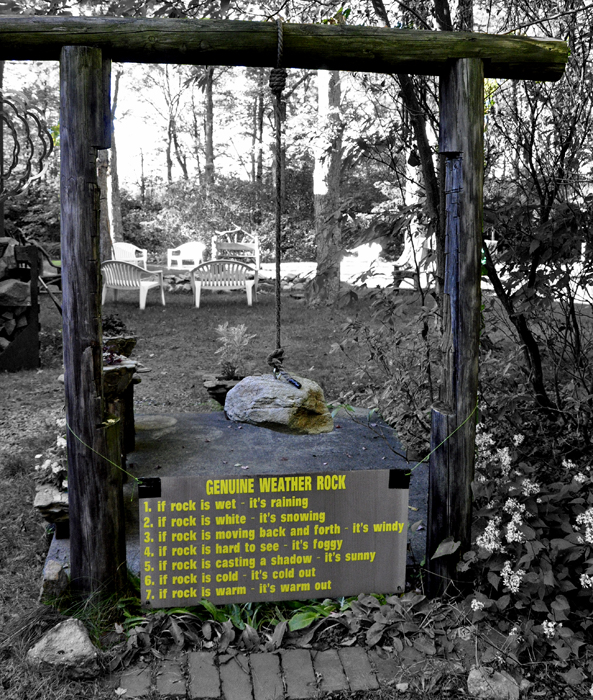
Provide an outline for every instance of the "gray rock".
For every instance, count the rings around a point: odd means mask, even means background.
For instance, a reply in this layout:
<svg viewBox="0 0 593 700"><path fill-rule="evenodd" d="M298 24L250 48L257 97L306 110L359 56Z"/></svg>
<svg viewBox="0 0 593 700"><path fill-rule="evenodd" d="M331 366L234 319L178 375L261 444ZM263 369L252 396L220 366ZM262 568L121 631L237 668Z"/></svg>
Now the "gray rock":
<svg viewBox="0 0 593 700"><path fill-rule="evenodd" d="M285 432L300 434L315 434L333 431L333 419L327 407L322 389L317 383L305 378L295 377L302 385L299 389L284 381L275 379L273 375L247 377L229 391L226 398L225 411L229 419L261 426Z"/></svg>
<svg viewBox="0 0 593 700"><path fill-rule="evenodd" d="M43 575L42 584L40 592L40 600L41 602L54 600L62 595L68 587L69 582L69 578L61 561L53 559L47 559L43 571Z"/></svg>
<svg viewBox="0 0 593 700"><path fill-rule="evenodd" d="M55 486L50 484L40 484L37 487L34 503L34 507L38 509L43 518L49 522L54 523L68 521L69 516L68 493L61 491Z"/></svg>
<svg viewBox="0 0 593 700"><path fill-rule="evenodd" d="M30 283L21 281L16 279L5 279L0 282L0 306L30 306Z"/></svg>
<svg viewBox="0 0 593 700"><path fill-rule="evenodd" d="M519 686L512 676L505 671L498 672L486 667L479 667L471 670L468 679L468 690L471 695L477 698L488 700L519 700L520 691Z"/></svg>
<svg viewBox="0 0 593 700"><path fill-rule="evenodd" d="M93 645L83 624L77 619L69 618L46 633L27 653L28 662L37 666L47 665L63 669L73 678L88 678L97 676L99 672L97 660L97 650Z"/></svg>

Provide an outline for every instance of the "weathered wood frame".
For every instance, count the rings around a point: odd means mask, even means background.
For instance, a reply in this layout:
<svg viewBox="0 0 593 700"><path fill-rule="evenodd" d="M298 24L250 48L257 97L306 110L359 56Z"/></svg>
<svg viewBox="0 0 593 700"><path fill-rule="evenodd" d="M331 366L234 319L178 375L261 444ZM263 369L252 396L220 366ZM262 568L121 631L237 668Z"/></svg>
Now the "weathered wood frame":
<svg viewBox="0 0 593 700"><path fill-rule="evenodd" d="M109 93L110 61L212 65L275 66L277 49L277 28L273 23L199 20L30 17L0 17L0 60L61 60L61 158L63 324L71 534L71 577L80 592L119 590L122 585L126 566L117 423L106 422L103 405L100 306L98 189L95 164L98 148L109 148ZM440 155L444 177L446 247L444 377L441 402L433 408L430 470L428 543L429 593L438 594L455 575L456 557L430 559L439 543L448 536L469 547L471 518L471 484L474 472L475 420L477 397L483 166L483 77L558 81L562 77L568 57L567 43L556 40L463 33L407 31L367 27L286 24L284 28L284 63L287 67L440 75Z"/></svg>

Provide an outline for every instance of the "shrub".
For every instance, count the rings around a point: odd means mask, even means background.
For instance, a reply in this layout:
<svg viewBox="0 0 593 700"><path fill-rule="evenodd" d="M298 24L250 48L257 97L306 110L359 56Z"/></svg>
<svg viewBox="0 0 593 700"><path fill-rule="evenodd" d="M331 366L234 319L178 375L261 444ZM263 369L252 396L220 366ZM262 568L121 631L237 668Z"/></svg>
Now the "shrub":
<svg viewBox="0 0 593 700"><path fill-rule="evenodd" d="M224 379L234 379L241 378L246 373L246 365L245 350L249 344L250 340L257 336L247 334L247 328L243 323L236 326L229 326L228 321L216 327L216 332L218 336L217 340L220 346L214 353L220 355L220 365L221 377Z"/></svg>
<svg viewBox="0 0 593 700"><path fill-rule="evenodd" d="M556 463L557 479L549 484L541 482L536 466L528 464L530 449L521 433L515 436L511 445L497 447L491 433L480 431L477 438L478 455L474 493L478 522L474 547L463 556L458 570L473 572L476 588L471 605L475 622L487 618L506 634L513 628L518 636L517 654L528 653L542 659L550 649L563 663L578 653L583 644L592 642L591 630L593 607L593 496L589 464L580 469L567 459L563 460L561 468Z"/></svg>
<svg viewBox="0 0 593 700"><path fill-rule="evenodd" d="M396 429L399 438L409 450L428 453L430 436L430 413L434 391L431 361L435 351L434 325L435 311L422 293L419 306L416 300L401 296L392 287L373 292L370 313L366 310L354 318L349 318L342 328L343 340L332 345L331 352L340 354L348 359L355 368L354 388L340 398L344 401L376 409L387 423Z"/></svg>

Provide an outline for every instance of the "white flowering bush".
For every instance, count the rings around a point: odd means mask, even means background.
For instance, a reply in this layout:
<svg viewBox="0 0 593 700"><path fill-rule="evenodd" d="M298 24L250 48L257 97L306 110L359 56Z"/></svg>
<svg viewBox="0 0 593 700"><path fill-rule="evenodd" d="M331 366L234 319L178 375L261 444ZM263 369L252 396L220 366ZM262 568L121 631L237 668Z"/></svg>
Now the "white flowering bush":
<svg viewBox="0 0 593 700"><path fill-rule="evenodd" d="M60 431L55 443L49 448L45 452L35 455L35 479L40 483L47 483L52 484L61 490L67 490L68 467L67 464L67 452L66 448L67 444L65 435L66 423L65 419L58 419L57 426Z"/></svg>
<svg viewBox="0 0 593 700"><path fill-rule="evenodd" d="M540 483L521 451L527 448L523 439L513 436L510 448L498 448L491 436L478 431L477 475L474 484L474 499L478 526L473 548L465 554L459 565L460 571L472 571L475 589L468 599L474 622L485 619L496 623L501 631L509 634L513 628L520 639L518 651L542 657L551 649L562 662L578 655L582 645L593 643L593 494L591 474L587 464L576 464L566 459L558 463L556 470L558 480L551 483Z"/></svg>

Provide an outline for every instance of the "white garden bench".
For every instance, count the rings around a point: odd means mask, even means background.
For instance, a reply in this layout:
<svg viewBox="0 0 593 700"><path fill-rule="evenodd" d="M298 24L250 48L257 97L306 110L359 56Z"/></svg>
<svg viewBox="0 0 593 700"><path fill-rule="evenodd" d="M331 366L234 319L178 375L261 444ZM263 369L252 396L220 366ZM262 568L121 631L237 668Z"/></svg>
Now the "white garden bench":
<svg viewBox="0 0 593 700"><path fill-rule="evenodd" d="M190 281L194 295L195 308L200 308L200 298L202 289L215 291L226 290L246 290L248 306L252 306L253 299L256 298L257 289L258 273L256 269L245 263L233 260L214 260L197 265L190 273Z"/></svg>
<svg viewBox="0 0 593 700"><path fill-rule="evenodd" d="M113 245L114 260L119 261L130 262L141 266L145 269L147 269L147 249L142 249L130 243L122 242L115 242Z"/></svg>
<svg viewBox="0 0 593 700"><path fill-rule="evenodd" d="M163 274L162 270L156 271L148 271L132 263L112 260L103 262L101 266L103 281L102 304L106 303L107 289L114 289L114 301L117 301L118 290L139 290L140 298L140 309L145 310L147 294L151 288L160 286L162 304L165 305Z"/></svg>
<svg viewBox="0 0 593 700"><path fill-rule="evenodd" d="M167 269L191 270L203 261L203 254L206 247L204 243L198 242L188 242L180 245L176 248L167 250Z"/></svg>
<svg viewBox="0 0 593 700"><path fill-rule="evenodd" d="M226 231L216 231L212 239L212 259L245 259L246 262L252 262L259 271L260 265L260 249L258 236L247 232L239 227Z"/></svg>

